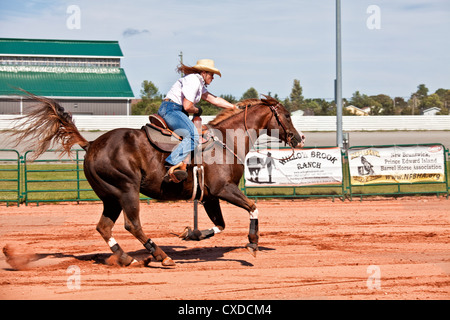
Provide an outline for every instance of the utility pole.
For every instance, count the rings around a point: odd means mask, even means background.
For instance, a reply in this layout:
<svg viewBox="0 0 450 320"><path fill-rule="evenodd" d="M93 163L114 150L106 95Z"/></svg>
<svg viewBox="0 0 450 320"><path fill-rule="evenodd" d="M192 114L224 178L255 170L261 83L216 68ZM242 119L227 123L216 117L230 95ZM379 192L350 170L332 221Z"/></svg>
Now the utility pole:
<svg viewBox="0 0 450 320"><path fill-rule="evenodd" d="M341 148L343 147L342 117L342 70L341 47L341 5L340 0L336 0L336 73L335 94L335 98L337 110L336 139L336 145Z"/></svg>
<svg viewBox="0 0 450 320"><path fill-rule="evenodd" d="M179 54L180 61L180 65L184 64L183 63L183 53L181 50ZM181 73L181 76L184 77L184 73Z"/></svg>

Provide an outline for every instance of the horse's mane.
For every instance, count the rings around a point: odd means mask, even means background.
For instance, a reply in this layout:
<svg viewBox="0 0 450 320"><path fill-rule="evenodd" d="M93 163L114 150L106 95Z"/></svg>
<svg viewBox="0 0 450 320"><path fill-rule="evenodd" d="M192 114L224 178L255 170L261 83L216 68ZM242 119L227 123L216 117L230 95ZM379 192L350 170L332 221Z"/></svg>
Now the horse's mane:
<svg viewBox="0 0 450 320"><path fill-rule="evenodd" d="M246 107L249 108L258 105L263 105L267 106L279 104L277 100L271 97L264 95L265 99L248 99L240 101L236 104L240 109L226 109L218 114L215 118L208 123L210 125L216 125L226 120L235 115L243 112Z"/></svg>

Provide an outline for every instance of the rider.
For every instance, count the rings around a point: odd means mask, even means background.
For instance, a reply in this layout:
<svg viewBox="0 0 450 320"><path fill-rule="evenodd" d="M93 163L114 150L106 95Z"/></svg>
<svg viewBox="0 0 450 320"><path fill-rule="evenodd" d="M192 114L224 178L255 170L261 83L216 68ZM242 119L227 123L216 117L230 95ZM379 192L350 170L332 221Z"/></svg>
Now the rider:
<svg viewBox="0 0 450 320"><path fill-rule="evenodd" d="M187 178L187 173L186 169L190 157L190 153L195 149L199 142L199 135L193 123L188 117L189 113L200 116L202 112L201 107L194 105L202 99L216 106L226 109L238 108L221 97L217 97L207 91L206 86L210 84L214 78L214 74L221 76L220 72L214 65L214 61L209 59L202 59L197 61L196 65L192 67L181 64L176 70L184 76L175 82L164 99L157 113L166 121L169 128L184 138L182 141L172 152L166 160L166 166L168 170L164 179L166 181L181 182Z"/></svg>

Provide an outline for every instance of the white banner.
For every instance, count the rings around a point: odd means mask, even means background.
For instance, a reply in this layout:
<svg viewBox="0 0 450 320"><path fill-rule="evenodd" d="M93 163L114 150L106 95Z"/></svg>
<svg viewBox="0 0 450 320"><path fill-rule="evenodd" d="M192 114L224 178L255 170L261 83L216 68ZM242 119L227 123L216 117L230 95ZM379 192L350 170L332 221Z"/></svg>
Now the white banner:
<svg viewBox="0 0 450 320"><path fill-rule="evenodd" d="M311 185L338 184L342 184L342 161L340 148L336 147L334 148L296 149L293 151L290 149L269 149L249 152L246 157L245 162L245 186L292 186Z"/></svg>
<svg viewBox="0 0 450 320"><path fill-rule="evenodd" d="M359 185L381 183L403 183L426 182L443 182L445 178L444 153L444 149L442 145L419 145L415 146L372 147L357 149L350 149L348 152L351 180L351 185Z"/></svg>

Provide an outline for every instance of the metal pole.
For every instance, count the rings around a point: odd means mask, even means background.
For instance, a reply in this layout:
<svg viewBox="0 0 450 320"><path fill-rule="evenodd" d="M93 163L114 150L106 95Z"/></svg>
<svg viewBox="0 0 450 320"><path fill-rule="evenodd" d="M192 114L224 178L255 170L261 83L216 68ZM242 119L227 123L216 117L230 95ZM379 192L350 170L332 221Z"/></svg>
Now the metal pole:
<svg viewBox="0 0 450 320"><path fill-rule="evenodd" d="M341 48L341 5L340 0L336 0L336 87L335 98L337 110L336 140L336 145L342 148L343 146L342 117L342 71Z"/></svg>
<svg viewBox="0 0 450 320"><path fill-rule="evenodd" d="M194 200L194 222L193 220L194 226L194 230L198 230L198 200Z"/></svg>

